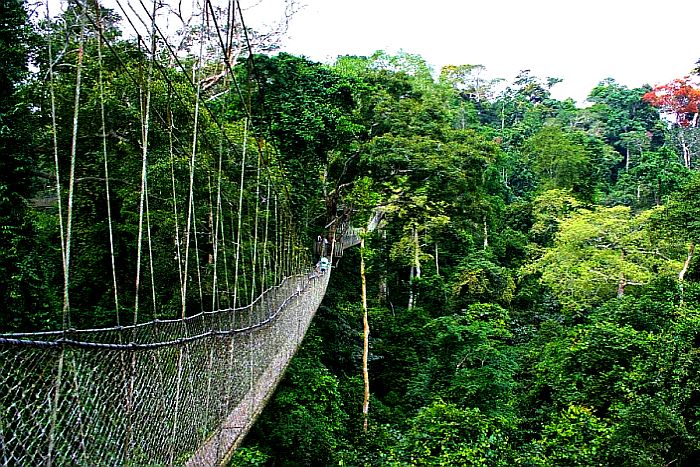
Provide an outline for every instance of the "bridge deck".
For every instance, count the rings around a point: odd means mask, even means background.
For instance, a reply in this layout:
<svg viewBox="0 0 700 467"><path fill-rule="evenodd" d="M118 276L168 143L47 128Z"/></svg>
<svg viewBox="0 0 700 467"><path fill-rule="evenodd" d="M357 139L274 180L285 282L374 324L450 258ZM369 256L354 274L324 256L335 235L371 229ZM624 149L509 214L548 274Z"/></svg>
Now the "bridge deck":
<svg viewBox="0 0 700 467"><path fill-rule="evenodd" d="M303 338L313 317L314 313L304 313L291 318L297 319L297 328L294 336L289 336L284 342L279 351L256 380L249 391L245 394L240 402L226 418L216 432L207 440L200 447L185 464L189 467L225 465L229 460L235 449L239 446L261 412L283 376L287 367ZM328 283L330 271L322 276L320 285L323 293L310 293L309 297L312 301L304 305L315 311L319 306Z"/></svg>

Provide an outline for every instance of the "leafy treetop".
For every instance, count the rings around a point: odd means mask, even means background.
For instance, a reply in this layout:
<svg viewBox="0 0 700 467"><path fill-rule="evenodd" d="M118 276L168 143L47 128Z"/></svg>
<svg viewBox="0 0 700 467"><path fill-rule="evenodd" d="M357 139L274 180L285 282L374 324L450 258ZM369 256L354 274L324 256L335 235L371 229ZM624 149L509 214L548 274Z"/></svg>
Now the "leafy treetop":
<svg viewBox="0 0 700 467"><path fill-rule="evenodd" d="M700 102L700 89L696 87L689 77L675 79L669 83L657 86L643 96L644 100L659 108L663 111L675 115L676 123L683 127L696 127L698 122L698 105Z"/></svg>

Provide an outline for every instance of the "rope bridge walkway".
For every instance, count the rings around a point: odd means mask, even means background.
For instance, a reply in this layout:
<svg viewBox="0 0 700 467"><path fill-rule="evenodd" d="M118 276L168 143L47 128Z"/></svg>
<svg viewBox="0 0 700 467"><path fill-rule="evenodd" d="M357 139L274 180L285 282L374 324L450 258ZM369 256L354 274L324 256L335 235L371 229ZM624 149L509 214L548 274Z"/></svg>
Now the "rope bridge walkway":
<svg viewBox="0 0 700 467"><path fill-rule="evenodd" d="M28 104L37 124L33 197L25 205L42 251L34 252L42 288L0 325L0 462L4 465L224 465L275 389L325 293L330 273L310 272L313 259L305 220L316 217L294 201L285 162L261 124L268 119L259 100L263 83L256 73L254 51L273 48L268 34L258 34L245 25L240 0L196 0L189 2L137 0L49 0L32 2L29 20L37 38L34 66L26 80ZM338 247L351 246L352 239L346 236Z"/></svg>
<svg viewBox="0 0 700 467"><path fill-rule="evenodd" d="M330 274L293 276L266 291L252 304L243 308L201 313L183 320L154 321L140 325L108 329L7 335L0 339L0 420L1 462L6 465L216 465L228 456L250 427L281 378L288 363L303 338L312 317L324 294Z"/></svg>

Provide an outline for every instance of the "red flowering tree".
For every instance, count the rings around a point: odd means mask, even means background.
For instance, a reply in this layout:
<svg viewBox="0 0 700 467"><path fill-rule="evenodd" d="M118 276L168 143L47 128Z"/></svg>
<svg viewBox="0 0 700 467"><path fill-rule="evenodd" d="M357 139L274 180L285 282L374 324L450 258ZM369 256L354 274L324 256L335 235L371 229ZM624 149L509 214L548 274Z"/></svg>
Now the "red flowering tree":
<svg viewBox="0 0 700 467"><path fill-rule="evenodd" d="M700 102L700 89L696 88L690 81L689 77L676 79L667 84L657 86L651 91L646 93L643 97L644 100L657 107L663 112L674 115L679 126L686 127L696 127L698 123L698 109Z"/></svg>
<svg viewBox="0 0 700 467"><path fill-rule="evenodd" d="M683 152L684 165L690 169L693 153L697 152L698 140L698 122L700 99L700 89L695 86L688 76L680 79L676 79L666 84L657 86L643 96L645 101L658 108L664 113L674 116L678 129L677 133L679 142Z"/></svg>

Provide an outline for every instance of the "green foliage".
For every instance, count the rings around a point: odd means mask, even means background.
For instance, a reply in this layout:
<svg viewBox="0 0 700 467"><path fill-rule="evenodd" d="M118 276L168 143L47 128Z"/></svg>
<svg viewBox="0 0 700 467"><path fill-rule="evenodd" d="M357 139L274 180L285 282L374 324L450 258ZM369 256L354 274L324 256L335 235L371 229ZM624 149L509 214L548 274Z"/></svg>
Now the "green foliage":
<svg viewBox="0 0 700 467"><path fill-rule="evenodd" d="M271 457L270 455L263 452L256 446L250 447L246 446L237 449L233 454L232 458L230 459L229 466L234 467L242 467L265 466L270 461Z"/></svg>
<svg viewBox="0 0 700 467"><path fill-rule="evenodd" d="M442 398L456 403L461 407L477 407L486 415L512 419L513 415L510 402L515 386L513 376L517 368L514 354L508 344L510 337L508 312L497 305L477 304L469 307L463 314L446 316L434 319L425 328L425 333L431 337L431 344L426 350L425 361L418 373L410 390L411 397L420 401L424 404L435 398Z"/></svg>
<svg viewBox="0 0 700 467"><path fill-rule="evenodd" d="M406 433L405 437L392 455L393 459L387 465L423 465L446 466L462 465L467 466L485 465L502 466L511 465L508 437L503 427L498 420L491 420L483 415L478 409L461 408L455 405L438 401L421 410Z"/></svg>
<svg viewBox="0 0 700 467"><path fill-rule="evenodd" d="M335 461L340 446L341 433L346 429L347 414L344 409L337 377L331 374L321 363L313 349L319 347L320 341L305 343L305 350L293 360L288 374L282 382L275 397L269 404L264 414L257 423L251 440L263 439L275 447L274 457L285 461L286 465L308 465L313 462L328 465Z"/></svg>
<svg viewBox="0 0 700 467"><path fill-rule="evenodd" d="M28 75L31 52L35 36L29 23L25 3L19 0L7 0L0 3L0 155L0 272L0 329L32 329L50 322L47 312L51 305L50 286L44 282L52 274L39 266L45 259L40 253L41 245L34 242L32 237L36 227L29 208L29 199L32 193L30 174L34 166L35 145L33 132L37 123L25 103L27 91L24 85ZM41 296L45 291L47 295L42 301Z"/></svg>
<svg viewBox="0 0 700 467"><path fill-rule="evenodd" d="M463 260L457 267L451 283L450 307L454 310L461 310L468 304L476 302L491 303L497 303L503 305L507 305L512 301L515 290L515 283L511 273L508 269L501 267L485 258L476 255Z"/></svg>
<svg viewBox="0 0 700 467"><path fill-rule="evenodd" d="M654 220L655 225L664 232L668 232L673 237L680 241L696 243L700 240L700 205L700 177L696 172L684 185L675 196L670 199L664 210L659 211Z"/></svg>
<svg viewBox="0 0 700 467"><path fill-rule="evenodd" d="M370 421L368 433L361 433L360 341L357 255L349 250L336 270L327 306L322 308L316 330L326 344L322 362L338 380L349 428L336 433L341 465L665 465L675 460L690 466L697 453L698 432L695 316L698 297L693 265L683 295L676 280L690 241L694 242L693 181L664 208L656 208L681 188L688 174L677 162L677 154L662 148L665 135L656 111L641 101L641 93L607 82L593 92L591 109L577 109L572 102L553 101L549 92L556 80L541 81L524 71L500 96L491 96L478 80L479 67L457 66L444 69L440 83L433 83L420 57L379 53L372 57L342 57L334 69L355 80L356 117L368 130L347 155L334 154L326 180L332 197L337 186L350 183L336 204L357 212L361 224L375 202L386 213L380 232L372 234L367 257L370 310L373 325L370 340Z"/></svg>
<svg viewBox="0 0 700 467"><path fill-rule="evenodd" d="M674 274L681 269L680 261L665 256L671 252L661 250L659 245L653 243L648 229L651 211L633 216L629 208L622 206L591 210L579 210L560 223L554 246L545 249L543 255L524 268L526 273L540 273L543 280L553 291L565 309L571 313L578 314L590 309L617 295L622 296L627 285L639 286L648 283L654 274Z"/></svg>
<svg viewBox="0 0 700 467"><path fill-rule="evenodd" d="M531 238L537 243L544 246L549 246L554 238L555 234L559 231L559 223L571 214L581 205L577 199L573 196L569 190L555 189L545 191L534 198L531 204L532 208L533 222L530 231Z"/></svg>
<svg viewBox="0 0 700 467"><path fill-rule="evenodd" d="M152 312L151 298L142 297L149 315L174 316L181 310L178 273L172 266L175 228L182 232L191 153L204 168L192 180L195 200L212 199L222 137L235 143L222 157L221 194L233 217L239 194L243 233L253 233L260 197L250 176L260 159L264 175L280 193L288 192L295 219L280 219L270 232L293 221L307 240L346 221L361 228L377 207L385 215L378 231L365 234L371 326L369 362L371 397L369 427L363 432L358 251L348 250L335 266L331 286L306 341L245 445L234 454L234 465L692 465L700 453L699 272L693 254L684 284L675 279L700 236L700 179L685 168L655 109L642 101L643 89L628 89L608 79L592 90L588 110L552 99L550 90L559 80L537 78L526 69L498 95L495 80L482 80L482 65L447 66L436 83L428 64L418 55L377 53L370 57L341 57L332 68L287 54L255 57L235 69L242 94L210 95L208 103L221 121L200 110L198 144L190 122L197 102L188 71L176 69L161 56L151 81L152 125L149 138L149 204L155 274L145 273L143 282L153 280L161 308ZM101 11L112 46L99 63L97 34L81 17L80 3L72 6L35 40L22 3L11 0L0 5L0 221L0 319L4 330L58 327L62 279L53 173L53 135L48 88L55 93L57 128L72 128L79 32L84 29L75 203L73 266L70 290L77 324L104 326L114 320L102 147L102 103L105 107L117 276L124 303L133 303L142 144L140 83L147 78L148 56L132 39L122 39L117 16L108 10ZM211 207L205 201L194 210L199 246L192 258L206 291L213 283ZM56 133L59 173L64 189L70 167L71 131ZM257 134L244 134L243 100L252 113ZM240 264L250 267L255 246L243 240ZM53 79L48 84L48 44L66 53L54 56ZM202 308L194 285L185 298L187 311ZM240 274L240 291L253 292L249 270ZM286 249L267 244L268 259ZM233 242L235 228L226 226L227 240ZM249 158L243 167L239 156L244 148ZM200 71L219 70L212 61ZM189 68L194 57L182 57Z"/></svg>
<svg viewBox="0 0 700 467"><path fill-rule="evenodd" d="M571 189L575 190L580 188L589 169L590 157L585 147L578 144L561 129L553 126L545 126L525 142L526 151L533 160L532 164L536 173L542 181L545 189L557 188L562 189Z"/></svg>
<svg viewBox="0 0 700 467"><path fill-rule="evenodd" d="M611 431L609 426L593 414L591 410L583 406L572 405L556 416L552 422L544 426L542 430L542 438L534 442L526 448L527 455L516 460L516 465L541 466L560 465L577 466L607 465L606 454Z"/></svg>

